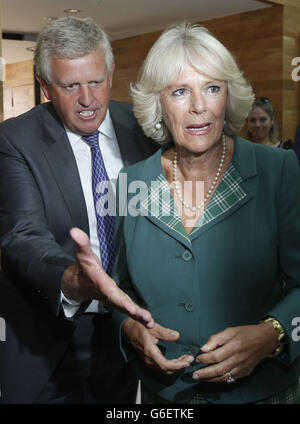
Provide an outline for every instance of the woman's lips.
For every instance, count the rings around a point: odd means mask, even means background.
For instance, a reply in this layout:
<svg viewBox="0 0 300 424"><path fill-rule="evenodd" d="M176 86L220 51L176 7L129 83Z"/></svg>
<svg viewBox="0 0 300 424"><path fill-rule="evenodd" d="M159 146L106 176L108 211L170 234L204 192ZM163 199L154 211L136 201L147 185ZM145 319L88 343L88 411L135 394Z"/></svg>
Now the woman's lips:
<svg viewBox="0 0 300 424"><path fill-rule="evenodd" d="M197 135L202 135L206 134L210 131L211 125L210 123L205 123L203 124L194 124L186 127L186 129L190 134Z"/></svg>

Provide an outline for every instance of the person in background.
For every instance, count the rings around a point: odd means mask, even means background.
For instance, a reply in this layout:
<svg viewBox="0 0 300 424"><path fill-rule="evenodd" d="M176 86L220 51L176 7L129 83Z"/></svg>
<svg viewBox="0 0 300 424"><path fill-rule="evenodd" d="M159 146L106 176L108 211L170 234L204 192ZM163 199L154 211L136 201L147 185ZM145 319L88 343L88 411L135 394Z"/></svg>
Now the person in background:
<svg viewBox="0 0 300 424"><path fill-rule="evenodd" d="M149 52L136 83L132 88L135 114L146 135L158 141L162 148L148 159L123 169L119 176L118 192L125 192L120 176L127 176L128 200L117 212L115 236L116 259L112 276L122 289L133 299L151 312L157 326L150 330L115 310L113 316L120 329L121 350L126 358L136 355L138 373L142 383L142 403L299 403L300 345L294 337L294 318L300 314L300 172L294 153L283 149L271 149L261 143L253 143L238 137L253 102L252 88L243 76L230 52L203 27L185 23L166 30L159 38ZM159 336L157 325L174 330L172 341ZM273 123L271 116L261 139L267 138ZM132 188L136 181L140 182L138 195Z"/></svg>
<svg viewBox="0 0 300 424"><path fill-rule="evenodd" d="M279 140L278 131L278 127L276 121L274 109L270 100L266 97L257 97L254 101L250 112L248 116L246 121L247 125L247 133L246 137L253 142L260 144L265 144L273 147L277 147L286 149L290 149L294 146L291 140L283 141Z"/></svg>
<svg viewBox="0 0 300 424"><path fill-rule="evenodd" d="M36 76L49 102L35 107L25 114L5 121L0 127L0 239L2 254L2 273L0 287L0 316L5 319L7 330L7 341L0 346L0 403L134 403L136 398L137 380L133 366L124 363L113 337L110 312L103 305L102 301L109 305L118 307L151 327L153 322L148 311L143 310L120 291L110 277L113 258L113 215L106 213L105 199L111 192L111 185L124 165L144 159L157 150L156 144L145 137L133 115L131 105L110 100L114 68L113 54L107 35L91 18L81 19L68 17L55 20L40 32L35 53ZM85 244L77 230L69 231L73 227L80 227L90 236L92 251ZM92 269L92 280L84 276L83 271L87 263ZM77 259L73 239L78 243Z"/></svg>

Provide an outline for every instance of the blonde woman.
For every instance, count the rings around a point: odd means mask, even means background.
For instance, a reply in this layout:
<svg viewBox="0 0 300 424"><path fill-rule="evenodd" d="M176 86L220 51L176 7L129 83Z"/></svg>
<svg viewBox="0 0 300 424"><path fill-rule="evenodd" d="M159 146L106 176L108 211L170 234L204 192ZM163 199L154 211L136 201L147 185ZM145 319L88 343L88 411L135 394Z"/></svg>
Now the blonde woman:
<svg viewBox="0 0 300 424"><path fill-rule="evenodd" d="M137 370L142 383L142 402L147 403L285 403L297 401L298 389L300 344L293 340L293 318L300 314L300 175L295 155L291 152L252 143L237 136L251 108L253 97L251 86L244 78L232 56L224 46L203 27L181 24L164 32L149 52L137 82L132 88L135 114L146 135L161 143L161 149L147 160L123 169L119 177L118 194L125 192L120 177L126 173L129 210L119 210L116 225L116 260L112 277L131 298L150 311L157 324L150 330L116 311L115 316L126 344L122 344L123 354L137 352ZM142 197L134 188L138 180Z"/></svg>

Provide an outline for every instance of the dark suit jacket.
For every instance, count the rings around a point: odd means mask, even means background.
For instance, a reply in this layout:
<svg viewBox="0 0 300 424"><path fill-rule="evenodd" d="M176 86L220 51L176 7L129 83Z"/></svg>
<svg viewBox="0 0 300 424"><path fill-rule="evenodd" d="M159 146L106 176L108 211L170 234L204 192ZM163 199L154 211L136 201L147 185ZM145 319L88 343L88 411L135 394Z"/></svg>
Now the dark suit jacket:
<svg viewBox="0 0 300 424"><path fill-rule="evenodd" d="M294 140L294 150L297 156L299 164L300 166L300 119L297 126L295 137Z"/></svg>
<svg viewBox="0 0 300 424"><path fill-rule="evenodd" d="M167 376L157 373L140 363L138 369L143 383L149 391L176 403L189 401L197 390L211 403L249 403L266 398L298 381L300 370L300 342L293 335L295 331L294 318L300 316L300 172L294 152L256 144L236 137L232 163L239 177L235 179L235 188L240 197L230 196L229 207L223 203L222 208L217 207L221 194L214 194L216 217L186 236L180 229L180 223L175 219L168 219L166 190L160 201L155 189L150 193L151 184L162 172L160 151L148 159L124 169L127 173L128 185L133 181L144 182L148 188L142 203L142 214L123 213L116 220L116 256L113 277L130 296L150 310L155 320L162 325L180 331L180 338L176 343L160 342L159 346L169 360L187 353L197 356L200 352L200 347L213 335L228 327L257 324L266 316L274 316L284 327L288 335L288 345L280 357L261 362L249 376L239 380L234 384L212 383L198 383L192 379L192 373L202 365L194 364L183 372L172 376ZM128 205L135 205L136 194L131 192L128 197ZM122 322L122 314L115 310L115 318Z"/></svg>
<svg viewBox="0 0 300 424"><path fill-rule="evenodd" d="M31 403L45 384L65 351L69 339L77 320L65 320L60 303L61 280L64 270L74 262L75 247L69 235L70 228L76 226L89 234L87 212L76 162L64 128L54 111L51 102L38 106L18 117L6 121L0 125L0 235L2 254L2 269L5 279L0 285L0 316L6 319L7 327L7 341L1 344L0 363L0 387L2 391L0 402ZM133 115L131 105L117 102L110 102L109 108L124 164L129 164L143 159L153 153L157 147L155 143L144 136Z"/></svg>

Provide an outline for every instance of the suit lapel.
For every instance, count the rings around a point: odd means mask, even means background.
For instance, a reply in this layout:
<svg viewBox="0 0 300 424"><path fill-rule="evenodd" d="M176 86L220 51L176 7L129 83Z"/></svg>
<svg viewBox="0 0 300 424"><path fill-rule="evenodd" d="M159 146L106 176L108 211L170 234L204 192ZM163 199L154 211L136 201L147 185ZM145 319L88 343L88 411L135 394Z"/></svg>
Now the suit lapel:
<svg viewBox="0 0 300 424"><path fill-rule="evenodd" d="M136 161L136 149L132 147L134 146L132 144L134 135L133 131L129 129L125 126L115 121L114 123L114 127L119 147L124 166L128 166Z"/></svg>
<svg viewBox="0 0 300 424"><path fill-rule="evenodd" d="M139 161L145 159L146 155L140 145L141 141L139 138L139 134L141 134L141 129L140 129L136 120L134 117L129 105L124 104L122 108L117 102L111 101L109 105L109 109L115 132L120 151L124 166L127 166L134 163ZM129 108L126 110L126 106ZM151 153L149 150L149 154Z"/></svg>
<svg viewBox="0 0 300 424"><path fill-rule="evenodd" d="M64 128L54 111L51 104L46 107L48 113L43 113L42 117L44 134L42 136L42 140L45 140L45 148L43 152L48 163L50 169L63 197L72 219L73 225L79 227L89 235L89 227L86 206L82 189L81 182L75 158Z"/></svg>

